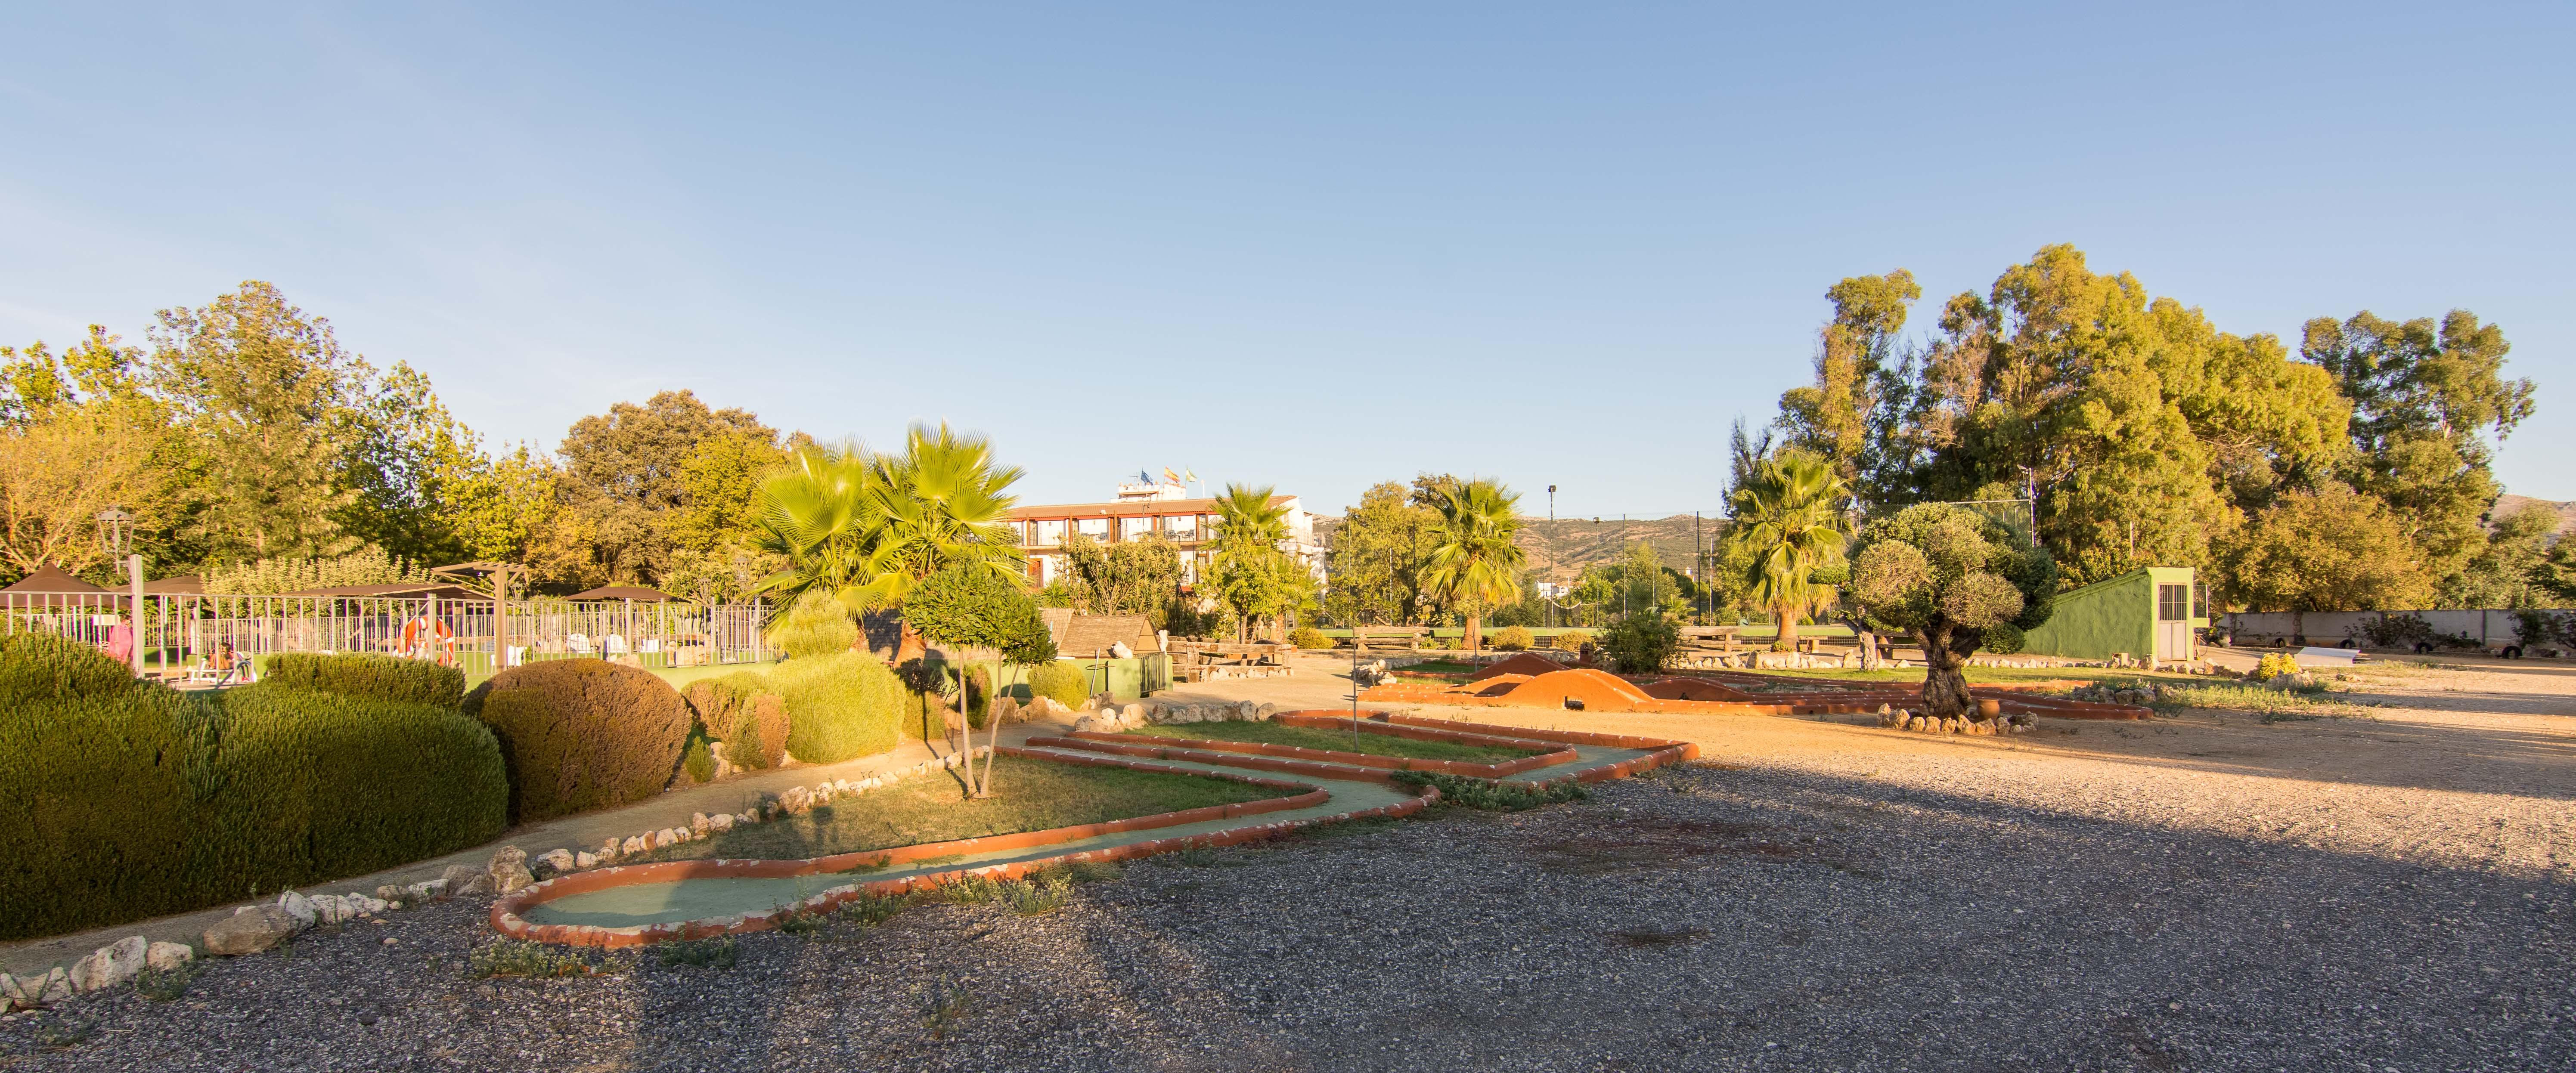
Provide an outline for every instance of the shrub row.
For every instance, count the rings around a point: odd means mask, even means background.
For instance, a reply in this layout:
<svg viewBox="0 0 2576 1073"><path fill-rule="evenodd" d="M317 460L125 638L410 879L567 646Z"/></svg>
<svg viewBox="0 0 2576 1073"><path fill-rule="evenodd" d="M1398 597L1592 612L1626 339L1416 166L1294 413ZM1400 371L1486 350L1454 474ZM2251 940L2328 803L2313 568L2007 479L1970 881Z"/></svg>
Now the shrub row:
<svg viewBox="0 0 2576 1073"><path fill-rule="evenodd" d="M460 706L464 693L464 676L459 669L424 660L405 659L379 654L326 655L283 653L268 657L264 682L302 690L353 697L423 704L452 709Z"/></svg>
<svg viewBox="0 0 2576 1073"><path fill-rule="evenodd" d="M0 638L0 906L0 939L26 938L153 917L433 856L489 840L503 829L508 792L494 736L449 707L314 691L273 681L232 691L219 699L136 681L118 663L82 645L46 636Z"/></svg>

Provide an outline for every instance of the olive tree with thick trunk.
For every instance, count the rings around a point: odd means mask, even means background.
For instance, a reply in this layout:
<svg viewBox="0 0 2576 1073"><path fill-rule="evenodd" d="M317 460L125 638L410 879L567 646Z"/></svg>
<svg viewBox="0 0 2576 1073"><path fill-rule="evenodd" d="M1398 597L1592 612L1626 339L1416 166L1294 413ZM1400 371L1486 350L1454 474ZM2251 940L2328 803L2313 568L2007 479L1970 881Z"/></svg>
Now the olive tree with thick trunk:
<svg viewBox="0 0 2576 1073"><path fill-rule="evenodd" d="M2026 546L2026 538L1986 515L1953 504L1921 504L1868 524L1859 540L1845 597L1874 627L1914 633L1924 651L1927 668L1924 691L1925 714L1938 717L1970 716L1974 703L1964 674L1967 658L1981 648L2018 651L2023 633L2048 620L2058 582L2057 566L2045 550Z"/></svg>

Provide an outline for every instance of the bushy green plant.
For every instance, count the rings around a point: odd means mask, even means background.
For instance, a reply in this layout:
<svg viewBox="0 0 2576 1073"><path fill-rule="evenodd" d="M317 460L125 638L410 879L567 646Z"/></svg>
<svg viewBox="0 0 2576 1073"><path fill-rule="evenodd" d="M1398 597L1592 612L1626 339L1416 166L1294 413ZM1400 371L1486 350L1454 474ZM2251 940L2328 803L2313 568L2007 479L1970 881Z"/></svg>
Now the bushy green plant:
<svg viewBox="0 0 2576 1073"><path fill-rule="evenodd" d="M1088 678L1081 667L1072 662L1059 660L1041 664L1031 668L1028 678L1028 684L1033 697L1047 697L1069 708L1080 708L1088 697Z"/></svg>
<svg viewBox="0 0 2576 1073"><path fill-rule="evenodd" d="M859 627L845 608L827 592L817 589L807 591L770 626L766 638L769 646L783 652L790 660L819 657L850 650L859 638Z"/></svg>
<svg viewBox="0 0 2576 1073"><path fill-rule="evenodd" d="M1310 626L1302 625L1291 631L1289 638L1292 645L1300 649L1309 650L1328 650L1334 647L1335 641L1321 630Z"/></svg>
<svg viewBox="0 0 2576 1073"><path fill-rule="evenodd" d="M512 820L522 823L618 805L657 794L670 784L696 718L674 688L648 671L595 659L549 660L506 669L465 696L464 711L490 727L499 740L510 776Z"/></svg>
<svg viewBox="0 0 2576 1073"><path fill-rule="evenodd" d="M333 654L279 653L268 658L263 678L266 683L328 694L433 705L446 708L459 708L465 691L462 671L427 660L403 659L380 654Z"/></svg>
<svg viewBox="0 0 2576 1073"><path fill-rule="evenodd" d="M774 691L766 674L749 670L692 682L682 692L708 736L721 739L724 760L745 771L776 767L783 759L790 726L783 700Z"/></svg>
<svg viewBox="0 0 2576 1073"><path fill-rule="evenodd" d="M1497 630L1488 640L1489 647L1501 651L1521 651L1529 649L1536 645L1534 634L1527 628L1520 626L1510 626Z"/></svg>
<svg viewBox="0 0 2576 1073"><path fill-rule="evenodd" d="M2269 681L2274 678L2286 675L2294 675L2300 673L2300 668L2294 656L2282 653L2272 653L2262 656L2249 677L2256 681Z"/></svg>
<svg viewBox="0 0 2576 1073"><path fill-rule="evenodd" d="M12 637L0 645L0 741L0 880L0 938L21 938L156 916L426 858L488 840L504 827L508 794L499 747L489 732L451 708L297 689L275 681L236 689L219 697L185 694L125 677L123 667L83 645Z"/></svg>
<svg viewBox="0 0 2576 1073"><path fill-rule="evenodd" d="M1669 617L1657 612L1644 612L1625 616L1600 637L1600 644L1621 674L1650 674L1661 670L1679 648L1680 632L1678 624Z"/></svg>
<svg viewBox="0 0 2576 1073"><path fill-rule="evenodd" d="M716 764L715 757L709 745L709 739L693 736L683 754L682 769L693 783L711 782L716 775Z"/></svg>
<svg viewBox="0 0 2576 1073"><path fill-rule="evenodd" d="M889 751L900 743L898 722L905 691L892 670L868 653L845 650L827 655L790 660L770 672L767 679L783 703L788 722L786 752L807 763L824 764Z"/></svg>
<svg viewBox="0 0 2576 1073"><path fill-rule="evenodd" d="M499 745L491 731L453 708L302 690L272 681L231 690L221 695L222 721L216 768L222 784L216 834L229 870L263 887L280 887L368 872L467 848L498 836L507 824L509 786Z"/></svg>
<svg viewBox="0 0 2576 1073"><path fill-rule="evenodd" d="M1388 773L1393 781L1410 786L1431 786L1441 791L1441 804L1489 811L1516 811L1547 804L1585 799L1589 793L1583 785L1571 779L1563 779L1535 786L1435 772L1397 771Z"/></svg>
<svg viewBox="0 0 2576 1073"><path fill-rule="evenodd" d="M1579 630L1564 630L1548 637L1548 644L1559 650L1569 652L1579 652L1584 645L1591 643L1591 635Z"/></svg>

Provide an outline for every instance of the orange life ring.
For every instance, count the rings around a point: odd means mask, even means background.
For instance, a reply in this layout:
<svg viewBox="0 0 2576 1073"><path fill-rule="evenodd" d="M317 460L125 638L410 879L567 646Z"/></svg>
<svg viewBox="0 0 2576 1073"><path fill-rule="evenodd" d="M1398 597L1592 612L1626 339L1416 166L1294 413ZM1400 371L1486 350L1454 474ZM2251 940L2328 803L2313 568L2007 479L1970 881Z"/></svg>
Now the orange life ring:
<svg viewBox="0 0 2576 1073"><path fill-rule="evenodd" d="M440 647L440 663L452 662L454 643L452 629L442 620L430 619L431 637L428 643ZM425 651L421 634L421 625L426 616L420 616L407 621L402 634L402 654L411 655Z"/></svg>

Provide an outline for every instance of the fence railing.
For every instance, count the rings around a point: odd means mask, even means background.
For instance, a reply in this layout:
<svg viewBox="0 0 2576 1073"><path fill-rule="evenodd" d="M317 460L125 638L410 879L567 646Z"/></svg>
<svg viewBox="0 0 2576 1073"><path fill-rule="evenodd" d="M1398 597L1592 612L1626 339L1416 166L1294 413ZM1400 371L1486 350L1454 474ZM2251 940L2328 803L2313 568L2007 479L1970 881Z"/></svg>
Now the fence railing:
<svg viewBox="0 0 2576 1073"><path fill-rule="evenodd" d="M293 652L365 652L436 659L457 664L469 674L487 674L500 665L579 655L630 656L650 667L760 662L768 657L761 627L768 610L762 602L708 606L685 602L512 600L505 619L496 618L492 601L427 597L348 597L145 594L135 625L146 668L168 673L206 665L226 643L241 657ZM0 633L42 632L104 648L117 625L127 621L131 598L121 593L0 593Z"/></svg>

